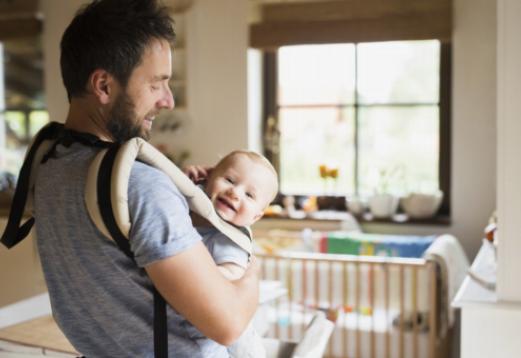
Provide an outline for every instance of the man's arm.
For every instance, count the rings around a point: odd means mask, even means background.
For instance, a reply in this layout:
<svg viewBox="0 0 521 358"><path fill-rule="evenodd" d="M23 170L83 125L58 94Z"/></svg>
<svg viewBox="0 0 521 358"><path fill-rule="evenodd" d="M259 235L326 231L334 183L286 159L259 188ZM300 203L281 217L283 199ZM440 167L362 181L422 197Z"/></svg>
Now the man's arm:
<svg viewBox="0 0 521 358"><path fill-rule="evenodd" d="M224 277L228 280L232 281L240 279L244 274L246 270L242 267L234 263L228 262L227 263L223 263L218 265L218 269Z"/></svg>
<svg viewBox="0 0 521 358"><path fill-rule="evenodd" d="M206 336L223 345L228 345L235 341L244 330L256 311L258 300L258 268L254 258L241 279L234 281L228 281L218 269L203 243L199 243L179 254L153 263L144 267L156 287L170 305L202 332Z"/></svg>

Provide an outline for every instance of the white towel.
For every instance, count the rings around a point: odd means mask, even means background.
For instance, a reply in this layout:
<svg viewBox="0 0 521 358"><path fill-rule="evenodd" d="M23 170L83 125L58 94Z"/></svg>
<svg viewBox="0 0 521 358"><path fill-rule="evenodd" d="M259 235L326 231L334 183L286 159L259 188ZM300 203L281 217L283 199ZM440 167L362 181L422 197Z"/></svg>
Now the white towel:
<svg viewBox="0 0 521 358"><path fill-rule="evenodd" d="M424 258L436 262L440 268L441 282L441 292L439 292L441 300L440 315L441 319L439 329L440 337L444 337L448 328L452 326L454 321L454 311L451 307L451 303L458 289L462 283L467 273L469 266L469 261L462 247L457 239L451 235L446 234L437 237L434 241L424 253Z"/></svg>

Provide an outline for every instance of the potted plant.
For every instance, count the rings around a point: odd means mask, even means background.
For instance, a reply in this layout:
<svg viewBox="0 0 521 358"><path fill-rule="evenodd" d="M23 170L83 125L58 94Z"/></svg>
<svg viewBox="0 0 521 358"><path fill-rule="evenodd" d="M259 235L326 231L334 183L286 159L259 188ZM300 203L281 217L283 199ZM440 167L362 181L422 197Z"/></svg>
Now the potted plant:
<svg viewBox="0 0 521 358"><path fill-rule="evenodd" d="M368 199L369 210L375 218L391 218L396 213L399 202L399 198L389 192L389 185L391 180L397 175L398 170L396 167L392 169L379 169L379 176L378 185L373 195Z"/></svg>

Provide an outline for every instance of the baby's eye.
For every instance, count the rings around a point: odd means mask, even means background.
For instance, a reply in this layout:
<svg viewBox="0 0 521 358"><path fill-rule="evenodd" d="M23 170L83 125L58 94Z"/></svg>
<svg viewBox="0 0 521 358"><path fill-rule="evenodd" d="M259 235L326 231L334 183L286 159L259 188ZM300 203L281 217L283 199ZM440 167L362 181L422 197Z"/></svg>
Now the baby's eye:
<svg viewBox="0 0 521 358"><path fill-rule="evenodd" d="M234 182L234 180L230 177L225 177L225 180L230 183L233 184Z"/></svg>
<svg viewBox="0 0 521 358"><path fill-rule="evenodd" d="M246 196L252 199L254 199L255 198L253 194L248 192L247 191Z"/></svg>

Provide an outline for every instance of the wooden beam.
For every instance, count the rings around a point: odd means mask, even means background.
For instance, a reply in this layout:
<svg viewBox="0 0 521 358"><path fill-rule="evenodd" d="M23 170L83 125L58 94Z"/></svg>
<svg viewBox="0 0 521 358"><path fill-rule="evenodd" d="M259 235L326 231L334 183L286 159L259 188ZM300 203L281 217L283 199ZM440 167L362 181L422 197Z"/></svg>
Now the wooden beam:
<svg viewBox="0 0 521 358"><path fill-rule="evenodd" d="M342 0L330 0L331 1L295 2L270 3L262 6L262 22L311 21L325 21L348 20L371 19L378 19L395 16L416 14L423 15L434 13L443 12L447 14L451 14L451 0Z"/></svg>
<svg viewBox="0 0 521 358"><path fill-rule="evenodd" d="M451 19L443 12L437 12L423 15L398 15L390 17L341 20L305 21L275 21L258 23L250 26L250 46L258 48L274 48L286 45L331 43L362 42L404 40L414 40L433 39L450 40L451 34Z"/></svg>
<svg viewBox="0 0 521 358"><path fill-rule="evenodd" d="M32 15L30 16L8 19L0 19L0 41L4 41L24 37L28 37L35 36L41 34L43 26L42 20Z"/></svg>
<svg viewBox="0 0 521 358"><path fill-rule="evenodd" d="M269 3L262 6L261 22L250 25L250 46L261 48L274 48L285 45L300 44L354 42L433 39L450 40L452 29L452 0L327 0L325 1Z"/></svg>
<svg viewBox="0 0 521 358"><path fill-rule="evenodd" d="M39 7L38 0L0 0L0 17L7 17L23 13L28 14L35 14L39 11Z"/></svg>

